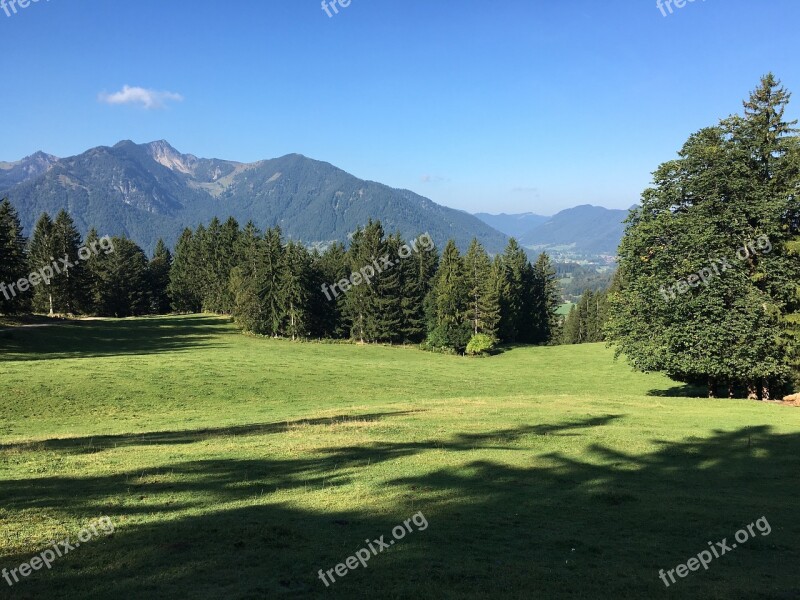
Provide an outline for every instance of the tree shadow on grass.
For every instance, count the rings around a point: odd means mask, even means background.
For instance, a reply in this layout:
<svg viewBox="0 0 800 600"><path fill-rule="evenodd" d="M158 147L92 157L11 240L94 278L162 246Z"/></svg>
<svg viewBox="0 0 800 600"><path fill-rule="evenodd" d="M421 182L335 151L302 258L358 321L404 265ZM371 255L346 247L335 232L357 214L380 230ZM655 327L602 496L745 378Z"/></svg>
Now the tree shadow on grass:
<svg viewBox="0 0 800 600"><path fill-rule="evenodd" d="M136 355L190 350L199 347L209 348L218 344L223 335L237 335L236 331L229 327L230 320L216 317L164 317L141 319L66 321L58 321L47 327L0 329L0 361L21 361L54 359L90 358L115 355ZM208 341L215 337L218 343L212 344Z"/></svg>
<svg viewBox="0 0 800 600"><path fill-rule="evenodd" d="M113 518L118 528L113 536L92 541L11 589L0 587L0 597L16 598L333 598L547 598L794 598L800 593L796 572L800 519L795 508L800 460L800 434L776 434L766 425L673 442L656 442L656 449L635 454L600 446L533 455L532 446L508 444L532 436L570 434L602 427L607 416L600 420L510 429L414 442L383 442L326 451L314 458L199 461L166 465L157 472L2 481L0 499L5 516L61 513L87 521L105 514ZM658 569L672 569L708 547L707 540L732 542L735 532L764 515L773 529L768 537L759 534L667 589L658 577ZM328 570L380 536L392 541L392 529L421 510L429 527L412 532L327 588L317 577L319 569ZM348 485L358 482L364 468L374 468L386 481L377 491L379 511L365 511ZM514 465L469 457L476 450L501 447L520 454ZM400 457L419 457L414 476L394 471ZM11 567L31 558L19 553L0 557L0 565ZM301 508L306 494L315 496L311 506L329 505L324 511ZM137 523L133 517L156 514L158 522ZM349 492L353 503L345 508L337 501ZM301 495L288 502L285 489ZM179 505L169 503L176 496L188 499Z"/></svg>
<svg viewBox="0 0 800 600"><path fill-rule="evenodd" d="M706 387L689 384L681 384L665 389L656 389L647 391L647 395L653 397L693 398L704 398L708 395Z"/></svg>
<svg viewBox="0 0 800 600"><path fill-rule="evenodd" d="M422 412L424 410L411 410L363 414L350 414L312 419L301 419L290 421L189 430L148 432L136 434L120 434L48 439L40 441L0 444L0 452L9 451L20 452L46 450L73 454L94 453L112 448L135 446L190 444L214 438L263 435L283 433L296 426L334 425L350 421L365 422L376 422L384 418L402 416Z"/></svg>

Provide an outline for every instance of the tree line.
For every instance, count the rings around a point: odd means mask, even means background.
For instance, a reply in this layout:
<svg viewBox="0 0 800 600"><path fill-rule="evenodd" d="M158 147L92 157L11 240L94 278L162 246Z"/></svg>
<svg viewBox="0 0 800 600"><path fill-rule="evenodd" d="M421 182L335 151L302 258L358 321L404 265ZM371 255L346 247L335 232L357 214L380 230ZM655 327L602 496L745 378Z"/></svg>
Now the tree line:
<svg viewBox="0 0 800 600"><path fill-rule="evenodd" d="M37 222L29 241L25 239L15 208L6 200L0 203L0 282L18 282L42 271L47 276L12 295L0 293L0 313L88 314L121 317L150 314L210 312L231 315L243 331L274 337L348 339L364 342L425 344L429 349L465 352L469 344L476 351L489 351L497 343L544 344L559 340L560 326L556 311L561 301L554 268L545 253L532 265L523 249L512 238L503 254L491 258L476 239L463 255L451 239L439 253L428 236L407 244L399 234L386 235L380 222L371 221L353 234L347 247L335 242L322 251L285 239L278 227L261 231L251 222L242 228L234 218L185 229L176 244L174 256L160 239L151 259L132 241L124 237L100 238L93 228L83 241L69 214L62 210L54 220L45 212ZM63 258L71 267L58 273L45 271ZM109 249L89 253L102 242ZM371 273L368 282L359 274Z"/></svg>
<svg viewBox="0 0 800 600"><path fill-rule="evenodd" d="M542 254L533 266L522 248L512 239L504 253L492 259L476 239L463 256L451 239L442 250L406 243L399 234L386 235L380 221L371 221L353 234L347 247L335 242L322 251L308 248L292 240L284 241L280 228L268 228L261 233L252 222L241 228L233 218L184 230L177 244L168 288L175 310L185 312L205 311L231 314L241 330L273 337L350 339L362 342L421 343L432 349L464 352L472 337L481 335L489 346L495 343L547 343L555 339L558 329L556 310L561 300L550 259Z"/></svg>
<svg viewBox="0 0 800 600"><path fill-rule="evenodd" d="M62 209L53 220L46 212L39 218L29 240L24 237L18 214L7 199L0 202L0 314L37 313L58 314L89 314L101 316L124 317L169 312L170 304L166 294L172 255L161 240L152 258L148 259L142 249L129 239L118 237L100 237L94 228L82 239L70 215Z"/></svg>

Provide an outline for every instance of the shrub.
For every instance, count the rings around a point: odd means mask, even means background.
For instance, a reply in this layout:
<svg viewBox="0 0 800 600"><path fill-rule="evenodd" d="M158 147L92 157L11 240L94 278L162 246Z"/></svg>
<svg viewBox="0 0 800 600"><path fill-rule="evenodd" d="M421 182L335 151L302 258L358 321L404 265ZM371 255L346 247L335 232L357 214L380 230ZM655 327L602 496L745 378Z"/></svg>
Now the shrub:
<svg viewBox="0 0 800 600"><path fill-rule="evenodd" d="M448 349L459 353L463 353L470 339L470 330L468 324L455 325L453 324L445 324L437 326L433 331L431 331L423 345L424 349L441 351Z"/></svg>
<svg viewBox="0 0 800 600"><path fill-rule="evenodd" d="M466 347L466 353L470 355L477 355L489 353L491 351L495 348L495 340L489 335L479 333L472 336Z"/></svg>

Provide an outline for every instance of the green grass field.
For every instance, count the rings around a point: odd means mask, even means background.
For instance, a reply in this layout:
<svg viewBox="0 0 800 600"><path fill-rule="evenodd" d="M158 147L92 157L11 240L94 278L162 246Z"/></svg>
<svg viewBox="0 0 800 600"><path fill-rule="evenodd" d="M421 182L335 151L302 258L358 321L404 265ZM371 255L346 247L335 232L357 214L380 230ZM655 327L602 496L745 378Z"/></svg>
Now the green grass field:
<svg viewBox="0 0 800 600"><path fill-rule="evenodd" d="M103 515L112 518L116 532L88 542L11 587L0 578L0 598L151 599L374 598L800 598L800 516L795 505L800 487L800 411L776 404L693 398L690 390L661 376L637 374L602 345L515 348L490 358L473 359L425 353L413 348L287 342L240 335L226 319L199 316L63 323L51 327L0 330L0 568L12 569ZM764 515L772 533L757 536L666 589L657 574L692 557ZM428 523L327 587L317 577L382 535L392 540L392 529L421 510Z"/></svg>

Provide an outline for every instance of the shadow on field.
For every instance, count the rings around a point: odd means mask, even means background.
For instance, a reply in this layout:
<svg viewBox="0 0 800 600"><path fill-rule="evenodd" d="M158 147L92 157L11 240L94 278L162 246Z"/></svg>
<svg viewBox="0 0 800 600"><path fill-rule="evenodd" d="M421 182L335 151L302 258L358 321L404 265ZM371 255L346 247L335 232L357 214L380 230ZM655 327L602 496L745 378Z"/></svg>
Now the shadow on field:
<svg viewBox="0 0 800 600"><path fill-rule="evenodd" d="M182 316L143 319L67 321L56 321L48 327L22 327L0 330L0 361L17 361L70 358L89 358L116 355L136 355L190 350L199 346L212 347L208 339L226 334L235 335L234 331L227 328L229 320L213 317L188 317Z"/></svg>
<svg viewBox="0 0 800 600"><path fill-rule="evenodd" d="M653 397L668 397L691 398L706 398L708 394L708 391L706 387L688 384L681 384L665 389L656 389L648 391L646 395Z"/></svg>
<svg viewBox="0 0 800 600"><path fill-rule="evenodd" d="M350 414L331 417L269 423L189 430L151 432L136 434L126 434L60 438L31 442L0 444L0 451L37 451L41 450L60 451L71 454L94 453L111 448L135 446L158 445L174 445L189 444L214 438L261 435L283 433L297 426L331 425L353 421L358 422L369 422L378 421L386 417L402 416L422 412L421 410L414 410L354 415Z"/></svg>
<svg viewBox="0 0 800 600"><path fill-rule="evenodd" d="M170 464L151 472L131 472L108 476L35 478L0 482L0 517L28 512L71 515L85 522L109 514L118 527L114 536L93 541L12 588L0 588L0 597L22 598L233 598L495 598L798 598L800 587L796 575L800 518L795 505L800 468L800 434L777 434L764 425L674 443L656 442L655 448L624 453L599 446L569 448L559 439L549 445L563 450L532 455L540 439L604 426L618 417L610 416L581 422L533 426L415 442L383 442L322 451L318 458L217 460ZM365 511L357 503L345 510L307 511L273 493L290 488L316 494L315 505L341 497L369 464L385 479L378 513ZM707 541L733 540L734 532L765 515L773 530L767 538L759 535L667 589L658 577L658 569L672 569L708 547ZM430 527L410 534L328 588L316 577L319 569L329 570L375 538L392 539L392 528L421 510ZM531 455L529 468L468 458L475 449L499 448ZM419 456L418 476L393 474L393 459ZM161 522L134 526L128 517L159 514ZM29 555L0 556L0 566L13 566L30 559ZM527 437L527 447L512 444Z"/></svg>

